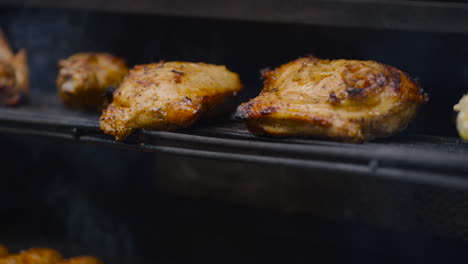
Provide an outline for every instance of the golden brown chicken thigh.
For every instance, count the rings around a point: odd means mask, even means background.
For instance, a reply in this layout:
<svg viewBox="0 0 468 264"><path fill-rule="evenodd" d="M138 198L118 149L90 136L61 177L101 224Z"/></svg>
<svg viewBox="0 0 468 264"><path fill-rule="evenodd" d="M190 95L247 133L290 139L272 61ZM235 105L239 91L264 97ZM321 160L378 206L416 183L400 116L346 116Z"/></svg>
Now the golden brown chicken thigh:
<svg viewBox="0 0 468 264"><path fill-rule="evenodd" d="M2 30L0 28L0 105L4 105L11 106L19 104L27 98L29 93L29 72L27 64L27 57L26 52L23 48L16 54L14 54Z"/></svg>
<svg viewBox="0 0 468 264"><path fill-rule="evenodd" d="M136 66L125 78L119 89L114 92L114 100L102 114L100 122L100 127L105 133L113 135L119 140L123 140L135 128L149 128L163 130L168 130L180 127L187 127L197 120L205 112L211 112L228 98L234 95L243 88L237 74L229 71L225 66L212 65L203 63L177 62L161 62L153 64Z"/></svg>
<svg viewBox="0 0 468 264"><path fill-rule="evenodd" d="M239 106L236 114L239 118L246 119L249 130L256 134L266 134L280 136L294 135L311 136L353 142L358 142L372 138L388 136L405 128L409 121L414 118L420 105L428 99L419 86L400 70L374 61L340 60L324 60L313 57L304 57L283 65L275 70L264 72L265 81L263 89L259 96Z"/></svg>
<svg viewBox="0 0 468 264"><path fill-rule="evenodd" d="M99 109L103 107L105 92L108 87L112 87L117 88L123 78L128 73L128 68L124 60L106 53L79 53L59 62L60 70L56 81L60 96L65 105L70 107L88 110L95 109Z"/></svg>

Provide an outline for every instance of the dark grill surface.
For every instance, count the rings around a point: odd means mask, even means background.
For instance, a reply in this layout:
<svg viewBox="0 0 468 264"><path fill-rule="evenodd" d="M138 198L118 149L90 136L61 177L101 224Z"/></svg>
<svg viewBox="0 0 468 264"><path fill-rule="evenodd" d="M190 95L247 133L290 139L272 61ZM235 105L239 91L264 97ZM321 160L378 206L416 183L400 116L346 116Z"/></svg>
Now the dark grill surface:
<svg viewBox="0 0 468 264"><path fill-rule="evenodd" d="M226 118L219 120L217 124L200 124L196 127L170 132L144 130L136 133L125 142L118 142L99 131L98 114L73 111L63 108L56 95L32 95L32 103L16 108L0 108L0 132L44 136L131 149L153 152L162 152L187 156L254 163L277 164L310 169L322 172L387 178L395 180L464 189L468 188L468 144L456 138L403 134L387 139L371 141L363 144L342 143L324 140L291 138L287 139L254 136L248 132L242 123Z"/></svg>

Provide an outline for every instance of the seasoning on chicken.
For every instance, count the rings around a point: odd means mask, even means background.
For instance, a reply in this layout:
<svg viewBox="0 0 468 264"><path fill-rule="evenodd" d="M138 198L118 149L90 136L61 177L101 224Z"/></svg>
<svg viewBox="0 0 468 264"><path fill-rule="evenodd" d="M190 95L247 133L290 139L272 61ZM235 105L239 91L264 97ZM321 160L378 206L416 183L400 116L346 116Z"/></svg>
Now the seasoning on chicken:
<svg viewBox="0 0 468 264"><path fill-rule="evenodd" d="M0 257L6 256L8 255L8 251L7 248L0 244Z"/></svg>
<svg viewBox="0 0 468 264"><path fill-rule="evenodd" d="M2 257L0 257L0 264L56 264L57 262L62 260L62 256L56 251L52 249L40 248L34 248L22 252L18 254L13 254Z"/></svg>
<svg viewBox="0 0 468 264"><path fill-rule="evenodd" d="M384 137L389 136L405 128L408 123L414 118L420 105L429 100L420 87L404 73L396 68L372 61L342 60L324 60L313 57L304 57L281 66L273 71L265 71L263 74L265 78L264 87L259 96L239 106L236 114L239 118L246 119L249 130L256 134L265 134L279 136L299 135L304 136L311 136L351 142L359 142L377 137Z"/></svg>
<svg viewBox="0 0 468 264"><path fill-rule="evenodd" d="M78 53L64 60L60 60L59 64L60 70L56 81L60 96L64 104L72 108L87 110L94 110L103 108L105 94L108 87L112 87L117 88L120 83L129 70L124 60L106 53Z"/></svg>
<svg viewBox="0 0 468 264"><path fill-rule="evenodd" d="M162 130L170 130L179 127L186 127L192 125L204 112L213 112L227 99L242 89L242 85L238 75L230 71L224 66L212 65L204 63L176 62L162 62L153 64L136 66L125 78L119 89L114 92L113 101L103 112L100 121L100 127L106 133L115 136L117 140L124 140L134 129L147 128Z"/></svg>
<svg viewBox="0 0 468 264"><path fill-rule="evenodd" d="M459 134L462 139L467 140L468 140L468 95L464 95L460 100L459 103L454 106L454 110L458 112L459 112L457 116L457 129Z"/></svg>
<svg viewBox="0 0 468 264"><path fill-rule="evenodd" d="M16 54L14 54L2 30L0 28L0 105L13 106L19 104L27 99L29 92L29 72L27 62L27 56L26 52L23 48Z"/></svg>

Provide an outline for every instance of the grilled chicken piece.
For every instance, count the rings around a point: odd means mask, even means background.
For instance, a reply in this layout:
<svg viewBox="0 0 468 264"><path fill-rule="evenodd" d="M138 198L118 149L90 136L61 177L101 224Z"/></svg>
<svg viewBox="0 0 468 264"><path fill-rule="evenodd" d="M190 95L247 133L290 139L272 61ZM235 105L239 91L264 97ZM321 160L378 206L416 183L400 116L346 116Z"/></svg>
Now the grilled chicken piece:
<svg viewBox="0 0 468 264"><path fill-rule="evenodd" d="M246 119L249 130L256 134L265 134L281 136L296 135L304 135L353 142L359 142L376 137L385 137L405 128L409 121L414 118L420 105L428 99L419 86L400 70L374 61L340 60L323 60L313 57L304 57L281 66L275 70L264 72L265 81L263 89L259 96L239 106L236 114L239 118Z"/></svg>
<svg viewBox="0 0 468 264"><path fill-rule="evenodd" d="M211 112L228 98L234 95L243 88L237 74L229 71L226 67L201 63L177 62L162 62L153 64L136 66L125 78L119 89L114 92L114 100L103 113L100 120L100 127L106 133L115 136L117 140L123 140L136 128L149 128L161 130L168 130L180 127L187 127L193 123L205 112Z"/></svg>
<svg viewBox="0 0 468 264"><path fill-rule="evenodd" d="M56 81L60 96L65 105L74 108L86 110L94 110L103 108L106 90L109 87L117 88L120 83L129 70L124 60L106 53L78 53L64 60L60 60L59 64L60 70Z"/></svg>
<svg viewBox="0 0 468 264"><path fill-rule="evenodd" d="M458 104L454 106L454 110L458 112L459 112L457 116L457 129L459 134L462 139L467 140L468 140L468 95L464 95L460 100Z"/></svg>
<svg viewBox="0 0 468 264"><path fill-rule="evenodd" d="M4 256L7 256L8 255L8 251L7 248L0 244L0 258Z"/></svg>
<svg viewBox="0 0 468 264"><path fill-rule="evenodd" d="M81 257L77 257L71 258L67 260L61 261L63 262L59 262L56 264L103 264L103 262L98 259L94 257L87 256L83 256Z"/></svg>
<svg viewBox="0 0 468 264"><path fill-rule="evenodd" d="M16 54L14 54L2 30L0 28L0 105L14 106L26 100L29 93L29 73L27 63L27 56L26 52L23 48Z"/></svg>
<svg viewBox="0 0 468 264"><path fill-rule="evenodd" d="M0 257L0 264L54 264L62 260L62 256L56 251L51 249L39 248L34 248L22 252L19 254L12 254L4 257Z"/></svg>

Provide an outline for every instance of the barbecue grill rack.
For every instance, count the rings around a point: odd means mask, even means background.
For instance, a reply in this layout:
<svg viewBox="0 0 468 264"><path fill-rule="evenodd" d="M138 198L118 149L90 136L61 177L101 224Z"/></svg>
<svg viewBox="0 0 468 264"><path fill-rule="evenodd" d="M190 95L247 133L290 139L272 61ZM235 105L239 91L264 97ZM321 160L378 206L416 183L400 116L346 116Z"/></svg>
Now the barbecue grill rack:
<svg viewBox="0 0 468 264"><path fill-rule="evenodd" d="M341 241L346 230L352 230L350 245L365 237L365 228L376 228L389 233L378 233L372 243L383 249L382 240L404 241L402 248L429 243L433 235L450 238L454 244L467 239L468 144L455 137L455 122L449 118L453 112L451 108L465 91L464 71L468 4L433 1L366 1L358 0L334 1L250 1L228 0L221 5L215 0L196 1L108 0L100 1L0 0L0 19L15 49L25 47L29 51L33 86L29 104L13 108L0 108L0 135L6 135L4 142L12 141L3 154L14 162L9 171L27 166L29 173L8 178L15 188L2 192L3 207L10 216L2 226L5 243L17 250L39 245L57 248L66 255L95 254L109 263L147 263L131 257L122 258L122 245L145 246L133 250L135 255L151 259L157 249L180 249L180 243L208 258L219 242L228 239L224 233L208 247L194 247L193 230L200 233L202 243L207 233L219 229L252 239L256 231L266 234L267 238L247 247L247 255L255 246L276 245L265 254L277 261L272 251L285 252L289 245L288 261L297 255L296 248L303 247L305 255L310 256L310 240L315 240L319 252L329 248L327 241ZM99 114L78 112L64 108L55 92L56 62L74 52L99 49L126 57L131 65L162 59L186 59L227 65L240 74L249 88L261 88L257 72L261 67L278 65L310 51L307 43L314 43L316 54L329 58L375 59L407 70L421 78L421 84L433 98L408 130L391 138L353 144L314 139L258 137L249 133L241 122L225 117L213 122L171 132L143 130L136 133L123 142L118 142L98 129ZM131 229L131 235L109 239L115 232L108 224L115 222ZM78 145L72 142L170 155L155 155ZM104 175L116 159L130 167L120 171ZM246 89L240 101L258 94L258 89ZM55 140L30 140L30 135L70 142L60 146ZM288 37L268 47L277 32ZM77 207L82 209L74 221L67 222ZM127 39L143 45L135 52ZM49 192L63 194L50 203ZM425 238L413 242L409 237L414 233ZM147 34L139 36L135 26L143 27ZM366 256L373 249L366 248L358 252ZM104 213L93 216L88 207ZM439 249L448 244L444 241L432 247ZM450 87L444 88L448 83L444 76L451 76ZM24 190L23 182L35 181ZM244 52L243 56L233 55L231 51ZM421 52L426 41L431 48ZM43 230L37 237L30 231ZM349 255L340 248L340 257ZM413 134L412 129L428 134ZM429 53L430 63L423 60ZM74 245L79 240L86 245Z"/></svg>
<svg viewBox="0 0 468 264"><path fill-rule="evenodd" d="M419 30L435 32L468 33L467 22L468 5L459 1L410 1L350 0L305 1L297 0L287 2L280 0L273 1L269 0L242 1L236 0L223 1L222 5L217 0L194 1L175 0L165 1L139 0L128 1L124 0L110 0L96 1L92 0L70 1L44 0L0 0L0 3L16 6L75 8L83 8L106 11L154 14L170 16L200 17L207 18L268 22L295 23L313 25L348 27L359 27L381 29L388 29Z"/></svg>
<svg viewBox="0 0 468 264"><path fill-rule="evenodd" d="M115 141L112 137L104 134L99 129L98 114L78 112L64 108L56 95L34 94L30 104L14 108L0 108L0 132L7 133L43 136L86 143L150 152L159 152L194 157L245 162L249 163L278 164L299 168L306 168L316 172L325 172L331 174L345 174L378 178L466 190L468 189L468 144L456 138L404 134L381 140L375 140L361 144L344 143L322 140L293 138L285 139L255 136L248 132L242 123L225 118L215 124L200 124L193 128L171 132L143 130L130 137L124 142Z"/></svg>

